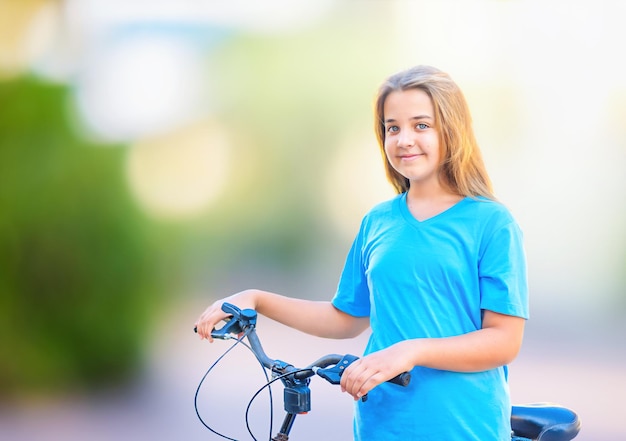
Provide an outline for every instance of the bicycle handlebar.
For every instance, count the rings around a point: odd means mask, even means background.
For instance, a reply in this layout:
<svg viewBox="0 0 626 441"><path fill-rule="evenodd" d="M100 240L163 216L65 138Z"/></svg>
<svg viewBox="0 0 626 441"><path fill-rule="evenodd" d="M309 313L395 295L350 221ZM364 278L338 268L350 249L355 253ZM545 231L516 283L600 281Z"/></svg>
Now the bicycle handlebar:
<svg viewBox="0 0 626 441"><path fill-rule="evenodd" d="M296 368L290 364L279 360L274 360L267 356L256 333L257 312L252 309L240 309L234 305L225 302L222 306L223 311L232 316L225 320L226 324L221 328L212 330L211 337L219 339L231 339L234 335L245 334L256 357L266 368L280 375L289 375L291 372L296 380L303 380L316 374L332 384L339 384L342 374L349 365L360 358L350 354L343 355L331 354L324 356L302 369ZM404 372L387 381L402 386L407 386L410 382L411 376L409 372ZM193 332L198 332L196 327Z"/></svg>

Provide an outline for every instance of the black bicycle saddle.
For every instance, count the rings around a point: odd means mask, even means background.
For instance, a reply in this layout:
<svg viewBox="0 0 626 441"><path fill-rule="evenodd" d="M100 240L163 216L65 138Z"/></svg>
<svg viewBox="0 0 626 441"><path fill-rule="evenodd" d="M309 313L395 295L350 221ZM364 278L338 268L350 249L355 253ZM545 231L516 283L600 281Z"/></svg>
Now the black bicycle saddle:
<svg viewBox="0 0 626 441"><path fill-rule="evenodd" d="M512 406L511 424L515 435L538 441L568 441L574 438L578 434L581 424L579 417L574 411L558 405L550 403L537 403L532 404Z"/></svg>

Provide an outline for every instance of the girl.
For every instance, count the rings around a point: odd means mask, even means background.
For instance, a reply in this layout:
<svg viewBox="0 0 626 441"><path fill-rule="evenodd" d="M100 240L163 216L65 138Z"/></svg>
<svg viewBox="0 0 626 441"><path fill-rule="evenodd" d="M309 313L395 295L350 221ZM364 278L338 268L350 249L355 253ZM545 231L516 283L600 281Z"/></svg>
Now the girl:
<svg viewBox="0 0 626 441"><path fill-rule="evenodd" d="M220 310L224 300L243 308L256 309L260 314L304 332L326 338L352 338L371 326L372 333L362 358L347 368L341 379L341 389L355 398L354 437L358 441L423 440L454 441L510 441L510 404L507 381L507 366L518 354L528 313L526 266L521 231L507 209L496 201L472 130L470 113L462 92L448 75L430 66L418 66L391 76L380 88L375 105L375 130L385 162L387 176L399 195L376 206L364 218L349 253L336 292L330 303L296 299L258 290L246 290L210 305L196 323L200 336L211 340L210 332L226 315ZM413 380L406 389L384 382L404 371L411 371ZM358 399L368 393L368 401Z"/></svg>

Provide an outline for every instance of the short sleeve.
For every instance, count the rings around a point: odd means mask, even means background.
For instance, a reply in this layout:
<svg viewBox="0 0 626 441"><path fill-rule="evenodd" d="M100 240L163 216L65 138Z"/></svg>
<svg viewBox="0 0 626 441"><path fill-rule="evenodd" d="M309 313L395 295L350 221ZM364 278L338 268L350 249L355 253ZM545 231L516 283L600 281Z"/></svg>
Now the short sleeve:
<svg viewBox="0 0 626 441"><path fill-rule="evenodd" d="M484 244L479 261L479 278L481 298L481 308L503 314L529 319L527 271L526 257L523 242L523 234L516 222L509 218L507 221L494 228L491 235Z"/></svg>
<svg viewBox="0 0 626 441"><path fill-rule="evenodd" d="M370 315L370 305L369 290L365 270L365 265L363 260L364 226L363 222L361 228L351 247L346 259L345 263L332 304L338 309L350 315L358 317L366 317Z"/></svg>

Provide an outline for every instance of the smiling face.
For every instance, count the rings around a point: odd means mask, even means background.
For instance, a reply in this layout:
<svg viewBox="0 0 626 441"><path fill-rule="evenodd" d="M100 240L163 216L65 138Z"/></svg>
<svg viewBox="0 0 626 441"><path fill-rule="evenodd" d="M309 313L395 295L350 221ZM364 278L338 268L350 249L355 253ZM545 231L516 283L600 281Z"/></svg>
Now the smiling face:
<svg viewBox="0 0 626 441"><path fill-rule="evenodd" d="M390 165L400 174L409 180L412 188L416 185L439 187L440 150L439 145L439 134L435 124L435 115L432 100L426 92L420 89L411 89L391 92L385 100L383 110L383 118L385 134L384 143L385 154Z"/></svg>

